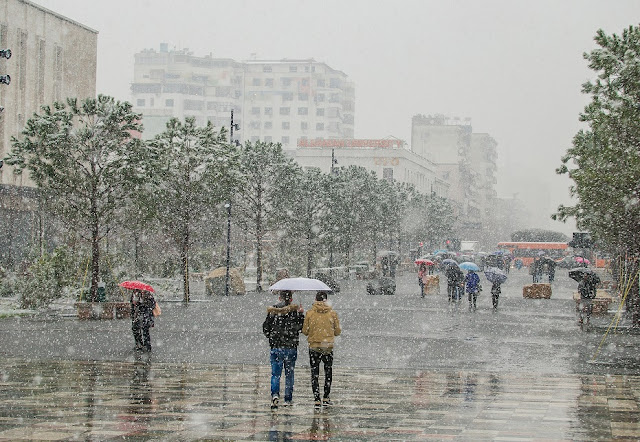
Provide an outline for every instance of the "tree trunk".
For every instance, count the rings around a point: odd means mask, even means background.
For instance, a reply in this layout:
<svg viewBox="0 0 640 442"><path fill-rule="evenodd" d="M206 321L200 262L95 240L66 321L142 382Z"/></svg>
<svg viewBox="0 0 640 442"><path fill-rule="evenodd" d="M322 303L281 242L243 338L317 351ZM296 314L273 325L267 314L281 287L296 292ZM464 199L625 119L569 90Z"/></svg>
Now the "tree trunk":
<svg viewBox="0 0 640 442"><path fill-rule="evenodd" d="M183 233L183 241L181 247L181 261L182 265L183 285L184 296L183 297L183 302L187 303L190 301L189 282L188 258L189 244L189 234L188 230Z"/></svg>
<svg viewBox="0 0 640 442"><path fill-rule="evenodd" d="M257 240L256 249L256 266L257 268L256 275L257 273L256 288L257 293L262 291L261 280L262 282L262 240L264 234L262 230L262 207L260 203L256 209L256 242ZM258 194L256 199L260 202L261 200L261 190L262 189L258 188Z"/></svg>
<svg viewBox="0 0 640 442"><path fill-rule="evenodd" d="M91 266L91 283L89 301L95 303L98 299L98 293L97 293L99 278L99 260L100 256L99 243L99 225L95 208L92 208L93 223L91 241L91 248L92 252L91 257L92 261Z"/></svg>
<svg viewBox="0 0 640 442"><path fill-rule="evenodd" d="M312 236L313 236L312 229L312 221L310 218L309 220L307 232L307 269L307 277L310 278L311 276L311 270L313 263L313 259Z"/></svg>

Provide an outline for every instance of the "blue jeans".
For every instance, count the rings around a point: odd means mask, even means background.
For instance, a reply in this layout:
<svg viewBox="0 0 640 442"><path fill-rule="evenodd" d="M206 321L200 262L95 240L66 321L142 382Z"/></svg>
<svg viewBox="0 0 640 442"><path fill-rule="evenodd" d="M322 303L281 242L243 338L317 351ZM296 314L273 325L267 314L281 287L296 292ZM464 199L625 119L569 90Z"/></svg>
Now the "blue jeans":
<svg viewBox="0 0 640 442"><path fill-rule="evenodd" d="M278 395L279 397L280 389L280 383L283 367L285 372L285 393L284 400L289 403L292 399L294 383L294 373L295 363L297 359L297 348L277 348L275 349L271 349L270 355L270 359L272 371L271 384L271 396Z"/></svg>

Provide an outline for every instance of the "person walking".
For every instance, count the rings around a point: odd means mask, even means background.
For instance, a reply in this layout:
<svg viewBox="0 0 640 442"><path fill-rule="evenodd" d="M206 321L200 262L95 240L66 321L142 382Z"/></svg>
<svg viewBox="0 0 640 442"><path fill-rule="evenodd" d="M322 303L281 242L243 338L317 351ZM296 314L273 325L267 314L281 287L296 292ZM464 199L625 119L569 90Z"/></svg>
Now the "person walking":
<svg viewBox="0 0 640 442"><path fill-rule="evenodd" d="M419 265L418 272L417 277L418 275L418 282L420 289L420 295L423 299L425 295L424 290L424 286L425 284L423 279L427 274L427 267L425 263L420 263Z"/></svg>
<svg viewBox="0 0 640 442"><path fill-rule="evenodd" d="M498 307L499 295L500 297L501 291L501 284L496 281L492 283L491 291L492 299L493 311L496 312Z"/></svg>
<svg viewBox="0 0 640 442"><path fill-rule="evenodd" d="M156 307L157 304L151 292L139 289L132 290L130 301L130 308L132 323L132 331L135 342L135 350L150 352L152 348L150 334L150 328L154 326L154 310L159 311Z"/></svg>
<svg viewBox="0 0 640 442"><path fill-rule="evenodd" d="M299 342L299 335L304 322L304 313L302 307L292 303L292 291L280 291L279 296L279 302L267 308L267 316L263 324L263 334L267 337L270 347L270 360L272 372L271 379L271 409L277 409L280 401L280 385L283 368L285 373L285 383L284 406L291 406L294 386L294 371L297 358L297 350Z"/></svg>
<svg viewBox="0 0 640 442"><path fill-rule="evenodd" d="M593 299L595 299L597 295L597 286L600 282L600 278L594 273L589 273L584 275L578 286L578 291L580 295L579 316L578 324L581 328L586 329L588 328L593 309Z"/></svg>
<svg viewBox="0 0 640 442"><path fill-rule="evenodd" d="M340 335L341 330L337 313L327 303L327 292L321 291L316 294L316 300L304 319L302 333L308 338L312 390L314 397L314 406L317 410L322 406L331 406L330 394L331 390L333 357L334 337ZM323 396L321 401L319 383L319 371L321 362L323 363L325 378Z"/></svg>
<svg viewBox="0 0 640 442"><path fill-rule="evenodd" d="M452 264L445 266L445 273L447 280L447 293L449 302L455 301L459 301L461 299L461 295L460 288L464 281L464 275L460 268L457 265Z"/></svg>
<svg viewBox="0 0 640 442"><path fill-rule="evenodd" d="M478 294L481 289L479 276L473 271L469 270L464 280L466 288L468 294L469 306L469 311L476 311L476 302Z"/></svg>

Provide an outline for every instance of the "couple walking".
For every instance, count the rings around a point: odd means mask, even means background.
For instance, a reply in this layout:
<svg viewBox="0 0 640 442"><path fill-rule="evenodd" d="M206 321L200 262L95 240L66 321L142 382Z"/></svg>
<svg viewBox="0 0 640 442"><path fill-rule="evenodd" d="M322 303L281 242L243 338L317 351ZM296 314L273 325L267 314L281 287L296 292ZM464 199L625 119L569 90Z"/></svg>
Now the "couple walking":
<svg viewBox="0 0 640 442"><path fill-rule="evenodd" d="M271 349L270 354L270 360L272 369L271 384L271 409L277 409L280 399L280 381L283 369L285 373L285 384L284 405L288 406L292 404L295 365L300 332L307 336L309 347L309 357L311 372L311 381L315 408L332 405L330 398L332 375L334 337L340 334L341 330L337 314L326 302L327 298L327 292L317 292L314 304L305 316L302 307L292 303L292 291L281 291L278 304L267 308L267 316L263 324L263 333L268 338ZM324 365L325 378L323 395L321 400L319 384L320 362Z"/></svg>

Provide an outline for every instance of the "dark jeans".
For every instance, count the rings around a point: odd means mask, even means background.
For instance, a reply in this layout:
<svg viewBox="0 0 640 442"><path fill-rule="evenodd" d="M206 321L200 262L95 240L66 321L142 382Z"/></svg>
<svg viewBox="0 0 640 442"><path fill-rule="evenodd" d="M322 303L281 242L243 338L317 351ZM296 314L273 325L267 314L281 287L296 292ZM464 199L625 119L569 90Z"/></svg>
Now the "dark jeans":
<svg viewBox="0 0 640 442"><path fill-rule="evenodd" d="M270 360L272 369L271 386L271 393L272 397L280 395L280 386L283 367L285 372L285 393L284 398L285 402L291 402L294 388L294 375L295 365L297 358L297 348L277 348L275 349L271 349L270 356Z"/></svg>
<svg viewBox="0 0 640 442"><path fill-rule="evenodd" d="M150 324L144 324L140 321L132 321L132 330L137 350L138 349L142 349L151 350L150 328Z"/></svg>
<svg viewBox="0 0 640 442"><path fill-rule="evenodd" d="M310 348L309 353L311 372L311 377L312 389L315 401L320 401L319 378L319 371L321 361L324 365L325 378L324 387L324 398L328 398L330 394L332 378L333 351L326 353L315 351Z"/></svg>

